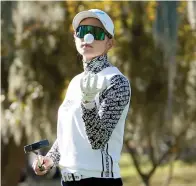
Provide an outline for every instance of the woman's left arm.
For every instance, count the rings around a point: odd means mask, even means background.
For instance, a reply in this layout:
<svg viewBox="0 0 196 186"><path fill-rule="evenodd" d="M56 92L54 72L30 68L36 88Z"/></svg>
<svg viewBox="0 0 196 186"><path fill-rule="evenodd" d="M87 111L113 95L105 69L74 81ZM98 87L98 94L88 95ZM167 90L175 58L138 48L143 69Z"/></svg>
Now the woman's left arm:
<svg viewBox="0 0 196 186"><path fill-rule="evenodd" d="M123 76L121 75L116 75L111 78L110 82L110 86L102 92L100 94L99 99L100 105L99 110L94 102L93 108L91 102L91 108L89 109L86 105L82 103L82 110L83 114L82 117L85 124L86 132L89 140L92 147L92 149L99 149L105 146L105 144L109 141L110 137L118 122L121 116L123 111L129 102L131 94L128 80Z"/></svg>

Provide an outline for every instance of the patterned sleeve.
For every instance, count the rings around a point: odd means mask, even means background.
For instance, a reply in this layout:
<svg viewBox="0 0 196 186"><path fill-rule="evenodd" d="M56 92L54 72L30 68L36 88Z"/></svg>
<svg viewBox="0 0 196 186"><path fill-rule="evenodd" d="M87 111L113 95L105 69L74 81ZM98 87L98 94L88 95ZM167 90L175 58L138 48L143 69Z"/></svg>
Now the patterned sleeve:
<svg viewBox="0 0 196 186"><path fill-rule="evenodd" d="M51 158L53 160L54 164L54 166L57 166L59 162L60 158L60 156L58 144L57 139L56 140L53 145L49 151L46 155L46 156Z"/></svg>
<svg viewBox="0 0 196 186"><path fill-rule="evenodd" d="M105 146L105 145L108 141L110 138L115 127L118 122L125 107L129 102L131 93L130 92L129 82L128 81L124 76L120 75L116 75L111 78L109 87L103 91L99 97L100 105L99 109L97 109L96 105L92 108L90 109L85 107L85 105L81 104L83 116L82 117L85 124L86 132L90 143L92 147L92 149L99 149Z"/></svg>

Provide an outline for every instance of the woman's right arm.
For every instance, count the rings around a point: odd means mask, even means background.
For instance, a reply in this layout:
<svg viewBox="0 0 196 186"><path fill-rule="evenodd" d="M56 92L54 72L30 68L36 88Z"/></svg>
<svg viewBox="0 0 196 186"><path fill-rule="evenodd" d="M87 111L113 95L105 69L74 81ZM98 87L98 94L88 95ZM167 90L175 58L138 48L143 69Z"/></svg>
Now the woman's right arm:
<svg viewBox="0 0 196 186"><path fill-rule="evenodd" d="M60 155L58 143L57 139L56 139L53 145L46 155L46 157L50 157L53 161L54 162L54 166L57 166L59 162L60 158Z"/></svg>
<svg viewBox="0 0 196 186"><path fill-rule="evenodd" d="M60 155L58 145L57 139L49 151L46 155L46 156L39 155L34 161L32 165L33 171L34 169L35 174L40 175L40 176L46 174L52 167L56 167L58 164L60 159ZM43 170L41 170L39 166L41 164L43 168Z"/></svg>

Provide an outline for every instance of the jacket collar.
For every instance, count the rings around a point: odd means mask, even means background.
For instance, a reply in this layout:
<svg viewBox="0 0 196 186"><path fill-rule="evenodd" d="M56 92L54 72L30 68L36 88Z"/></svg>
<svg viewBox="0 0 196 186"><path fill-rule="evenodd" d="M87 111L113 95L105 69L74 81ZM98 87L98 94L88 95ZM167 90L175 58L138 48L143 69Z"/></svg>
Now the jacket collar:
<svg viewBox="0 0 196 186"><path fill-rule="evenodd" d="M83 60L83 67L85 72L88 72L95 73L95 74L101 71L105 68L111 66L113 66L108 60L107 54L106 54L96 57L89 61L84 62Z"/></svg>

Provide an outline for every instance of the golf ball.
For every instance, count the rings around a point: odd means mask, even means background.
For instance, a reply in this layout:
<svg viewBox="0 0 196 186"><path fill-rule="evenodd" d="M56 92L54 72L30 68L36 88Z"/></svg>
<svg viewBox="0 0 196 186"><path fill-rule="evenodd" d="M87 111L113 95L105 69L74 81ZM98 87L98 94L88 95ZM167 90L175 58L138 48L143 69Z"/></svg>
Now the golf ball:
<svg viewBox="0 0 196 186"><path fill-rule="evenodd" d="M91 34L87 34L84 36L84 40L87 44L91 44L94 40L94 36Z"/></svg>

